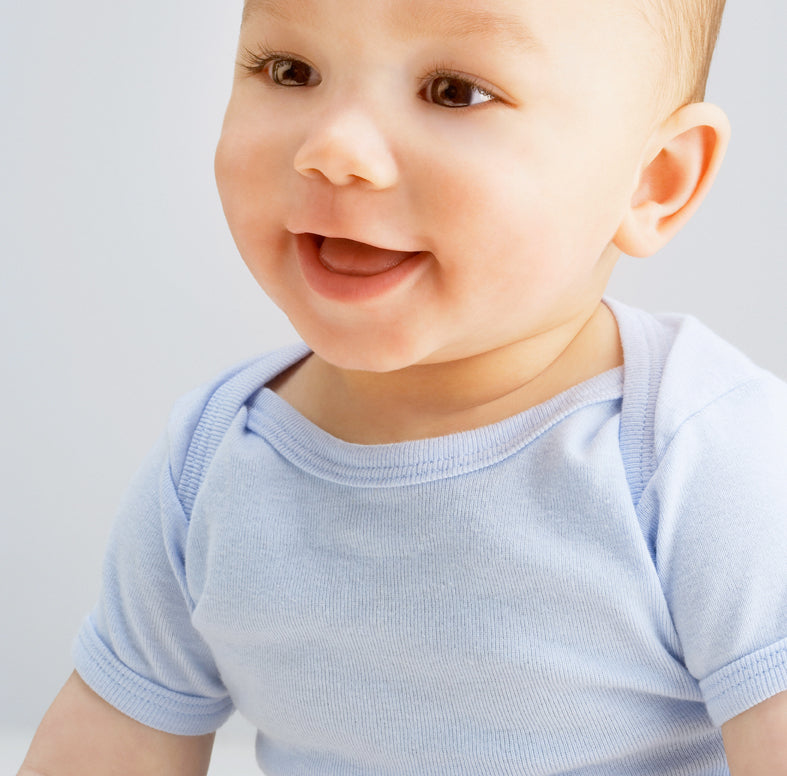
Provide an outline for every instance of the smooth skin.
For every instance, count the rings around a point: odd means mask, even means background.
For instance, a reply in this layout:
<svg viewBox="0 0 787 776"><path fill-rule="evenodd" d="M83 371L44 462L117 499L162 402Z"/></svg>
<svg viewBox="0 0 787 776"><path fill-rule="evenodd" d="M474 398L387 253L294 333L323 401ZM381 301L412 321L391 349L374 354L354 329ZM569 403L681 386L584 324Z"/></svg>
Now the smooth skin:
<svg viewBox="0 0 787 776"><path fill-rule="evenodd" d="M787 776L787 692L782 692L730 720L721 727L731 776Z"/></svg>
<svg viewBox="0 0 787 776"><path fill-rule="evenodd" d="M140 724L114 708L92 691L77 674L73 673L44 717L34 738L27 756L18 776L203 776L207 774L214 738L213 734L192 737L168 734Z"/></svg>

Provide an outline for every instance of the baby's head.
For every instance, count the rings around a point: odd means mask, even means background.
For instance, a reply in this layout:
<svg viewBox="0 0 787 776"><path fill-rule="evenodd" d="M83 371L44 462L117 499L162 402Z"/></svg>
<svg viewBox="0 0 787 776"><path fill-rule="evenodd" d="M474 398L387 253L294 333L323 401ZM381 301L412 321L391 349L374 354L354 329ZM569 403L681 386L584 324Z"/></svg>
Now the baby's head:
<svg viewBox="0 0 787 776"><path fill-rule="evenodd" d="M217 180L229 224L242 256L260 284L287 314L308 344L329 362L347 368L381 371L462 358L574 327L598 305L619 254L647 255L658 249L688 220L709 188L727 145L728 126L715 106L692 102L701 96L723 2L716 0L375 0L246 0L235 80L216 159Z"/></svg>

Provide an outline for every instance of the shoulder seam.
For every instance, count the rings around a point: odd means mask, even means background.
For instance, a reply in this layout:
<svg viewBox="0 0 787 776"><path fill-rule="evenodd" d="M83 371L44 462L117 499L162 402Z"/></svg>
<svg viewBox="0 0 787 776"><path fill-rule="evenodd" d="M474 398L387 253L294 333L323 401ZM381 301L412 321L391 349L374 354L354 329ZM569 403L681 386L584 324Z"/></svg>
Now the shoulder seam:
<svg viewBox="0 0 787 776"><path fill-rule="evenodd" d="M686 416L677 424L660 450L655 457L653 469L642 487L643 494L655 476L662 461L666 457L676 438L689 423L719 402L732 394L764 379L761 375L743 380L712 398L700 407ZM639 514L641 499L635 505L635 510Z"/></svg>
<svg viewBox="0 0 787 776"><path fill-rule="evenodd" d="M249 363L216 387L207 400L197 423L187 450L181 474L176 489L187 523L190 519L194 503L208 466L226 432L242 406L247 402L249 397L262 387L270 367L265 358Z"/></svg>
<svg viewBox="0 0 787 776"><path fill-rule="evenodd" d="M254 358L243 363L216 385L204 404L188 446L180 476L176 484L176 495L181 504L186 522L190 521L192 509L210 463L224 436L242 408L248 404L250 398L257 394L273 376L308 354L309 350L303 343L296 343Z"/></svg>
<svg viewBox="0 0 787 776"><path fill-rule="evenodd" d="M658 330L660 325L655 318L632 315L618 320L624 347L624 395L621 411L619 439L621 454L633 505L637 508L646 485L656 467L655 454L655 410L663 372L670 349Z"/></svg>
<svg viewBox="0 0 787 776"><path fill-rule="evenodd" d="M661 461L666 455L673 442L678 435L691 421L699 416L716 404L731 395L751 385L764 380L764 375L757 375L746 378L722 391L711 398L699 407L684 417L677 423L666 441L663 445L660 453L657 453L656 469ZM650 480L655 473L655 467L649 480Z"/></svg>

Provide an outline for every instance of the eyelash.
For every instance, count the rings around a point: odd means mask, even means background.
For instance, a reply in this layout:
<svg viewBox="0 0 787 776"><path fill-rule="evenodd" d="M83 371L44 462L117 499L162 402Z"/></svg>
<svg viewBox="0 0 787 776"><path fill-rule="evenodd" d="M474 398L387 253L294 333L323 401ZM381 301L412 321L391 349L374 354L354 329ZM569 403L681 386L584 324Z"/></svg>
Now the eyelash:
<svg viewBox="0 0 787 776"><path fill-rule="evenodd" d="M459 73L437 62L428 71L425 75L418 79L418 94L422 95L430 85L441 79L449 79L467 85L485 98L481 103L473 103L467 106L457 106L449 109L466 108L478 104L501 102L501 98L493 92L481 81L471 76ZM284 52L279 52L261 48L255 52L245 47L239 64L249 75L254 76L264 73L268 66L277 61L288 61L305 64L310 67L306 62ZM424 98L427 102L443 107L447 107L428 99Z"/></svg>
<svg viewBox="0 0 787 776"><path fill-rule="evenodd" d="M309 64L298 58L283 52L279 52L261 48L256 53L245 47L243 53L239 62L239 66L245 70L248 75L253 76L257 76L265 72L266 68L270 65L276 62L292 62L306 65L316 72Z"/></svg>
<svg viewBox="0 0 787 776"><path fill-rule="evenodd" d="M264 71L265 67L273 61L290 59L296 61L296 57L291 57L284 53L261 48L256 51L256 52L244 47L242 56L238 64L250 75L255 75Z"/></svg>

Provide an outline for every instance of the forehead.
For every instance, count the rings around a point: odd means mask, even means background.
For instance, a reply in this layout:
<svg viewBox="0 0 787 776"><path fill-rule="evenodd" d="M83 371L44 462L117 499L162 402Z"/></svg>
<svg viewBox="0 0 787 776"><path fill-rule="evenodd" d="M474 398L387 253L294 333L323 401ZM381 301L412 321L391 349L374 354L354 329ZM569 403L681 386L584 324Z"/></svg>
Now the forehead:
<svg viewBox="0 0 787 776"><path fill-rule="evenodd" d="M322 14L358 18L367 12L406 33L416 35L422 30L436 28L457 35L494 35L507 38L513 43L526 46L536 43L533 26L548 28L570 27L572 20L582 19L607 20L619 24L628 20L651 28L652 20L640 0L453 0L449 3L443 0L313 0L244 0L243 22L259 16L290 23L306 23Z"/></svg>
<svg viewBox="0 0 787 776"><path fill-rule="evenodd" d="M533 47L537 41L514 4L493 0L457 2L448 3L432 0L389 0L385 2L367 0L363 4L365 10L374 14L391 28L410 38L424 34L441 33L450 38L484 37L519 47ZM258 16L293 24L304 23L330 10L331 16L344 13L358 20L356 4L347 0L336 2L329 0L245 0L243 17L244 23Z"/></svg>

